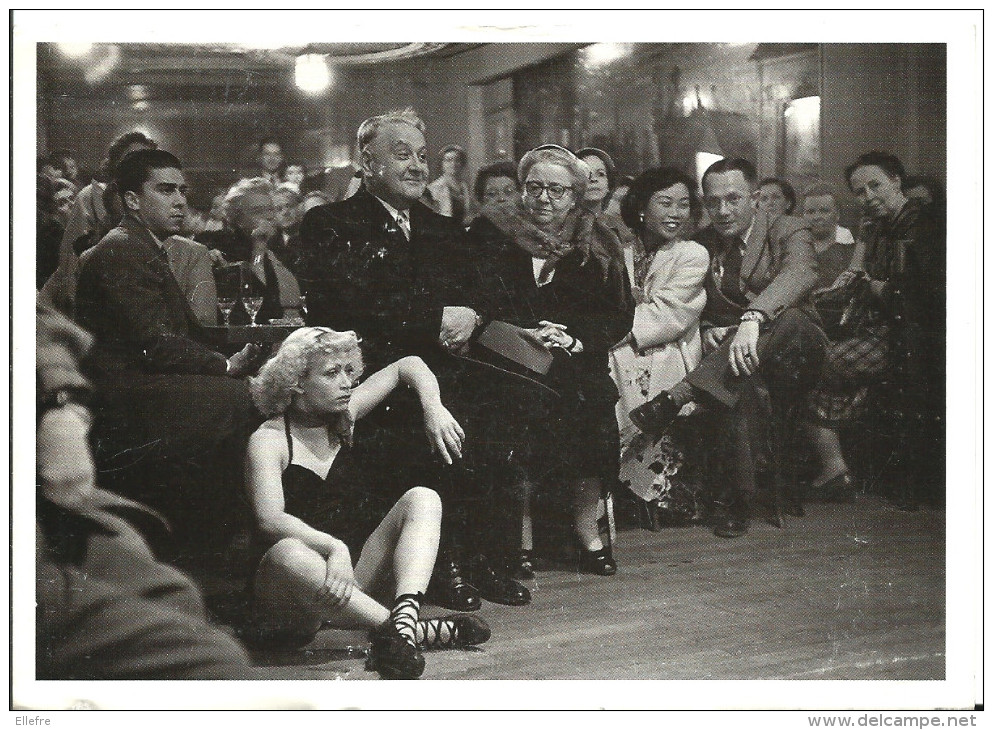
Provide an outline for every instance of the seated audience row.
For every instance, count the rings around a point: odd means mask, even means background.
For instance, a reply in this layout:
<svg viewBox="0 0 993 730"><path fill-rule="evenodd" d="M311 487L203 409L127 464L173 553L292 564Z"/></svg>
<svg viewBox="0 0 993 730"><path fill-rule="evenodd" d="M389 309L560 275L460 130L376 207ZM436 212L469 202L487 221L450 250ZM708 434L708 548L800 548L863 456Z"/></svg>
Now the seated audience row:
<svg viewBox="0 0 993 730"><path fill-rule="evenodd" d="M535 497L563 484L570 514L579 569L604 576L616 573L608 512L622 481L642 500L656 500L679 460L700 458L665 438L677 417L700 411L711 425L707 478L715 488L715 535L731 538L746 534L768 471L778 468L768 449L790 419L804 418L821 467L811 487L833 498L852 494L853 482L837 430L861 414L869 385L895 382L901 421L899 438L940 437L940 404L921 384L943 373L943 245L929 211L903 194L906 175L897 158L877 151L861 156L844 175L865 213L856 240L840 225L833 189L820 183L807 188L799 202L786 181L760 178L749 160L721 159L703 173L701 207L694 180L674 167L655 168L627 181L616 213L617 170L606 151L542 145L511 162L481 168L472 193L464 181L465 150L446 147L442 177L429 185L424 123L410 109L366 119L356 135L362 170L355 194L334 204L279 181L283 151L272 139L259 144L261 175L236 182L220 202L221 225L186 239L186 182L180 161L137 132L115 141L108 155L114 181L92 183L80 192L62 236L59 265L42 290L93 333L97 458L107 487L159 509L189 541L208 523L218 540L238 529L241 488L248 497L255 538L250 567L253 602L245 636L260 644L306 644L322 625L362 625L372 630L371 666L387 677L418 677L424 669L422 649L479 644L490 636L485 622L462 614L422 621L422 601L470 613L487 601L519 606L532 600L527 586L543 556L537 551ZM263 359L256 344L227 355L204 328L217 323L218 294L233 264L241 285L261 291L259 322L305 320L248 385ZM39 179L39 198L56 224L55 182ZM710 223L696 231L700 211Z"/></svg>

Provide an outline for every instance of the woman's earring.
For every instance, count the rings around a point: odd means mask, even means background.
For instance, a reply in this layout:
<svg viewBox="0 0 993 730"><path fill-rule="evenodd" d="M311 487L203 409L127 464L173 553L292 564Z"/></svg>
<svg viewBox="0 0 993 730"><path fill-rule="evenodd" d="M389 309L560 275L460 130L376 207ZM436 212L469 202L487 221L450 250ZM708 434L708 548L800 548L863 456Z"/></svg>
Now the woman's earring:
<svg viewBox="0 0 993 730"><path fill-rule="evenodd" d="M640 223L644 223L645 217L644 213L640 213L639 216L639 221Z"/></svg>

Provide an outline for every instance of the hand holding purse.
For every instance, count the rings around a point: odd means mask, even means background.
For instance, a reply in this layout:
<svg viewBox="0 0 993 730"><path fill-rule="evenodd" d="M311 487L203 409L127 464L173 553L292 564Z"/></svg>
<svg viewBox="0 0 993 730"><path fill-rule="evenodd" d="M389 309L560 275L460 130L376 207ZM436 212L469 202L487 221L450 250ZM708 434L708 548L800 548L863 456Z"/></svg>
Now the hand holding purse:
<svg viewBox="0 0 993 730"><path fill-rule="evenodd" d="M871 296L869 276L863 271L845 271L831 288L814 292L813 303L820 317L825 334L832 340L841 340L853 335L864 320L869 310L869 300Z"/></svg>

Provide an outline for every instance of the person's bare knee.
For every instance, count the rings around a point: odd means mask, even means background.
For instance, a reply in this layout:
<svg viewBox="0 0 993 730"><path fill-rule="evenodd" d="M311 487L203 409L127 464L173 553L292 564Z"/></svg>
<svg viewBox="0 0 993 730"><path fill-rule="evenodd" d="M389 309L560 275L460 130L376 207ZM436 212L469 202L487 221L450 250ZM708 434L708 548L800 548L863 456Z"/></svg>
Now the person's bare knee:
<svg viewBox="0 0 993 730"><path fill-rule="evenodd" d="M405 514L433 518L440 520L442 509L441 497L433 490L426 487L414 487L405 492L401 499L405 508Z"/></svg>
<svg viewBox="0 0 993 730"><path fill-rule="evenodd" d="M267 551L260 564L258 571L260 575L275 574L303 580L323 574L325 567L325 561L318 553L297 538L283 538Z"/></svg>

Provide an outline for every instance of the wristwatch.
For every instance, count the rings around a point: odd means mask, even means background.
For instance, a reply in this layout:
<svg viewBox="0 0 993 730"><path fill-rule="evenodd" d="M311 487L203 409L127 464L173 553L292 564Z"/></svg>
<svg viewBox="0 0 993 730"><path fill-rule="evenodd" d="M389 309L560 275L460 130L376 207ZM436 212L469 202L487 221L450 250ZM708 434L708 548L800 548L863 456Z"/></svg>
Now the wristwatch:
<svg viewBox="0 0 993 730"><path fill-rule="evenodd" d="M766 316L761 311L755 310L748 310L743 313L740 319L741 322L753 321L761 324L766 320Z"/></svg>

